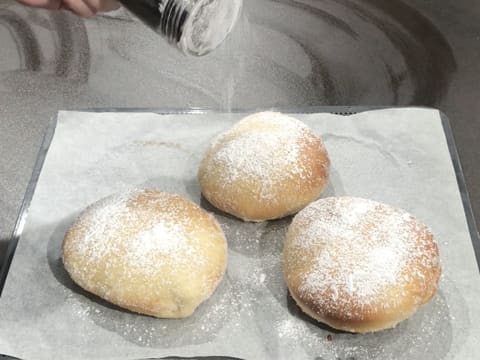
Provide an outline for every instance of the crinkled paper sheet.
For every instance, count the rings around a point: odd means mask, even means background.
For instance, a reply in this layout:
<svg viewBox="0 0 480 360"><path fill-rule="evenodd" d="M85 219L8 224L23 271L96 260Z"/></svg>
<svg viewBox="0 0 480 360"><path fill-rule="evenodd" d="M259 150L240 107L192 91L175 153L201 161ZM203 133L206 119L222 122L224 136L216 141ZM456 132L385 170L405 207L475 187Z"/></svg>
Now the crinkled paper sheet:
<svg viewBox="0 0 480 360"><path fill-rule="evenodd" d="M444 272L439 291L434 300L396 328L374 334L358 335L334 332L303 315L287 294L281 271L282 242L289 219L257 224L244 223L217 213L229 241L229 262L226 276L211 299L202 305L191 318L183 320L162 320L129 313L84 292L72 283L62 266L60 258L61 243L66 230L78 213L88 205L110 194L132 187L153 187L182 194L211 211L216 211L201 199L196 173L201 156L214 136L229 127L245 114L183 114L60 112L56 129L29 211L29 215L14 258L0 304L0 352L24 359L133 359L173 356L204 356L219 355L250 359L472 359L478 355L480 334L480 278L452 163L438 111L423 109L396 109L366 112L347 117L324 114L297 115L323 137L332 160L331 183L323 196L349 195L370 198L406 209L427 223L433 230L439 244Z"/></svg>

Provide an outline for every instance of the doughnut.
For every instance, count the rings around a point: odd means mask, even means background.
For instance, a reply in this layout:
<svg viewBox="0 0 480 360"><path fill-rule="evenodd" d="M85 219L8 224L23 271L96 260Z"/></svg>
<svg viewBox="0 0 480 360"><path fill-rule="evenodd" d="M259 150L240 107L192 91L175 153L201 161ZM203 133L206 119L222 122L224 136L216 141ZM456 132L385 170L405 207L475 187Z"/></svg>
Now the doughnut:
<svg viewBox="0 0 480 360"><path fill-rule="evenodd" d="M217 221L203 209L179 195L170 194L151 189L140 189L111 196L97 202L82 212L66 234L63 243L63 259L64 267L75 283L89 292L122 308L138 313L160 318L184 318L190 316L200 304L210 297L222 278L226 268L227 248L225 237Z"/></svg>
<svg viewBox="0 0 480 360"><path fill-rule="evenodd" d="M371 200L349 197L324 198L313 203L297 214L288 230L284 247L283 260L284 275L290 294L302 310L311 317L335 329L356 333L366 333L391 328L414 314L418 307L430 301L436 292L441 272L438 248L430 230L407 212Z"/></svg>
<svg viewBox="0 0 480 360"><path fill-rule="evenodd" d="M200 165L198 176L203 196L215 207L245 221L260 222L284 217L295 213L319 197L328 182L330 160L321 139L303 123L296 119L280 113L262 112L244 118L227 131L219 135L209 147Z"/></svg>

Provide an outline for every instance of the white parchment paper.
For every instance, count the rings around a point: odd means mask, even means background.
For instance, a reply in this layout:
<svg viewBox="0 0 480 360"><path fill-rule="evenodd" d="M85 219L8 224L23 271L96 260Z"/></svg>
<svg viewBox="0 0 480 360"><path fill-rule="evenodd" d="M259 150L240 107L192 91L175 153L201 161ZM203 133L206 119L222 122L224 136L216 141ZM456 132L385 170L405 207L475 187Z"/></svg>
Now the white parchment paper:
<svg viewBox="0 0 480 360"><path fill-rule="evenodd" d="M323 136L332 161L331 183L323 196L349 195L370 198L406 209L421 219L433 229L440 247L444 275L437 296L412 317L394 329L373 334L357 335L335 332L307 318L289 297L282 276L280 259L284 234L290 219L251 225L217 213L229 241L229 261L227 274L212 298L202 305L191 318L183 320L164 320L133 314L111 305L83 291L71 282L61 263L60 247L66 230L78 213L88 205L108 195L132 187L153 187L182 194L215 213L215 209L202 200L196 177L199 162L208 144L216 134L228 128L245 114L190 114L160 115L148 113L99 113L59 112L57 128L32 201L27 222L20 240L0 303L0 353L26 359L135 359L174 356L226 356L251 359L478 359L480 332L480 280L461 200L439 113L433 110L419 109L397 109L367 112L347 117L324 114L295 115Z"/></svg>

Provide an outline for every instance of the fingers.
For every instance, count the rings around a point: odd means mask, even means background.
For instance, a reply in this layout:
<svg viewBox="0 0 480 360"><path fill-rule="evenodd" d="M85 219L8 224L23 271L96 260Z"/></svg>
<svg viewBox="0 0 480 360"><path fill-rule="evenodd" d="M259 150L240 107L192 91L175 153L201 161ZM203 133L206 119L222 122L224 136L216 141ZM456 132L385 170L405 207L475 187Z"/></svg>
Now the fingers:
<svg viewBox="0 0 480 360"><path fill-rule="evenodd" d="M59 9L63 8L71 11L80 16L87 17L93 16L98 12L103 12L117 9L119 7L119 3L115 0L18 0L20 3L31 6L49 9Z"/></svg>
<svg viewBox="0 0 480 360"><path fill-rule="evenodd" d="M85 2L89 5L90 8L94 9L98 12L102 12L114 10L119 8L119 3L115 0L82 0Z"/></svg>
<svg viewBox="0 0 480 360"><path fill-rule="evenodd" d="M119 6L118 2L114 0L63 0L62 7L71 11L80 16L85 17L90 17L94 15L98 12L103 12L113 10L118 8Z"/></svg>
<svg viewBox="0 0 480 360"><path fill-rule="evenodd" d="M30 6L35 7L50 9L59 9L61 6L61 0L17 0L22 4Z"/></svg>
<svg viewBox="0 0 480 360"><path fill-rule="evenodd" d="M63 5L66 9L70 10L76 14L83 17L90 17L94 15L98 12L110 11L118 8L119 4L114 0L63 0Z"/></svg>
<svg viewBox="0 0 480 360"><path fill-rule="evenodd" d="M86 1L82 0L63 0L62 3L62 7L71 11L80 16L85 17L90 17L96 14L96 12L95 8L89 6Z"/></svg>

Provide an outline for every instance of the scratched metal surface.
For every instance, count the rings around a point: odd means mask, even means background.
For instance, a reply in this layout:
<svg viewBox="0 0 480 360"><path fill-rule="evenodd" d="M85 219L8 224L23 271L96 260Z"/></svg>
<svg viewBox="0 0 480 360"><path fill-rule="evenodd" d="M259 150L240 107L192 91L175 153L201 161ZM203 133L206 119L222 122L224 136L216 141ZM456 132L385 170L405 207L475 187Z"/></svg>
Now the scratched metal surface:
<svg viewBox="0 0 480 360"><path fill-rule="evenodd" d="M12 230L47 122L58 110L98 107L212 107L227 110L232 108L297 107L313 105L421 105L438 107L445 112L452 122L474 207L480 215L480 171L474 162L480 151L477 141L480 126L476 118L480 107L480 4L476 1L438 0L434 1L416 0L245 0L244 14L229 42L211 55L198 59L183 56L122 11L84 21L66 13L26 9L12 1L0 0L0 244L4 246Z"/></svg>

